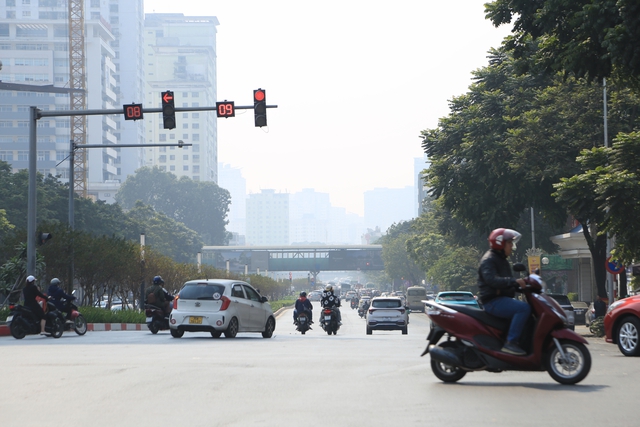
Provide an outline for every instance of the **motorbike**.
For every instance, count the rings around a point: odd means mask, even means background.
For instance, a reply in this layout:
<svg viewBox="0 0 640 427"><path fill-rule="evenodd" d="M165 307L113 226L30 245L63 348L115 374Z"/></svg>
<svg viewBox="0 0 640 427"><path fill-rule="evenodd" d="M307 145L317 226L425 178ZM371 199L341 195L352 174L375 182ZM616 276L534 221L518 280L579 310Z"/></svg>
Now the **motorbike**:
<svg viewBox="0 0 640 427"><path fill-rule="evenodd" d="M81 336L87 332L87 324L86 320L82 314L78 312L78 307L70 300L63 299L61 300L66 307L67 316L66 318L61 310L57 310L59 317L64 324L64 331L69 331L73 328L76 333Z"/></svg>
<svg viewBox="0 0 640 427"><path fill-rule="evenodd" d="M18 304L13 305L9 305L10 313L6 320L12 336L17 339L21 339L28 335L35 335L40 334L41 330L40 325L40 319L28 308ZM60 319L59 312L51 302L38 298L47 308L45 311L45 320L46 318L45 330L52 338L60 338L64 330L64 322Z"/></svg>
<svg viewBox="0 0 640 427"><path fill-rule="evenodd" d="M367 312L369 308L369 304L368 302L364 302L358 309L358 313L361 318L365 318L367 314Z"/></svg>
<svg viewBox="0 0 640 427"><path fill-rule="evenodd" d="M333 308L323 308L320 317L320 324L324 331L329 335L336 335L338 330L339 330L340 326L338 322L338 318Z"/></svg>
<svg viewBox="0 0 640 427"><path fill-rule="evenodd" d="M354 298L353 297L350 301L350 305L351 309L356 309L358 306L358 300Z"/></svg>
<svg viewBox="0 0 640 427"><path fill-rule="evenodd" d="M305 312L303 312L299 314L298 313L297 320L296 330L300 332L304 335L305 334L307 330L312 329L310 326L310 320Z"/></svg>
<svg viewBox="0 0 640 427"><path fill-rule="evenodd" d="M554 380L562 384L576 384L588 375L591 365L591 357L584 338L568 328L568 323L563 311L557 302L542 292L541 284L529 277L527 272L525 288L520 291L531 308L532 315L528 321L522 336L521 344L527 355L519 356L501 352L511 321L493 316L480 309L462 305L443 305L430 300L425 302L428 316L433 324L427 338L428 344L421 356L430 354L432 372L443 382L457 382L469 372L478 371L485 371L497 373L505 371L547 371ZM521 264L514 264L514 271L526 273L526 268ZM446 340L440 343L441 338L446 335Z"/></svg>
<svg viewBox="0 0 640 427"><path fill-rule="evenodd" d="M146 323L148 327L152 334L157 334L161 330L170 330L169 321L169 316L165 314L163 309L154 305L150 304L145 304Z"/></svg>

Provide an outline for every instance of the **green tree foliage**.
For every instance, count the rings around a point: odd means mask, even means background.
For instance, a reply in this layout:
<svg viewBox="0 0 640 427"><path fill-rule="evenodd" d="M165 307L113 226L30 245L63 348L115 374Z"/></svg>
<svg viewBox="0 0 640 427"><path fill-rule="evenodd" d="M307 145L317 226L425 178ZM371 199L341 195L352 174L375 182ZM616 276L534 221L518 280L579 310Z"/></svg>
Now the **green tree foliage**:
<svg viewBox="0 0 640 427"><path fill-rule="evenodd" d="M128 178L122 185L116 196L116 200L126 209L132 209L139 200L145 204L151 206L156 210L198 232L203 242L208 245L227 245L229 238L229 234L225 229L230 201L230 196L228 191L211 182L197 182L185 177L179 179L173 174L161 171L158 167L139 169L135 175Z"/></svg>
<svg viewBox="0 0 640 427"><path fill-rule="evenodd" d="M387 234L382 237L377 243L382 245L382 258L384 262L386 275L393 280L402 279L410 281L414 285L419 284L424 278L424 274L420 267L409 255L407 251L407 242L414 234L411 229L412 221L407 222L402 222L398 224L394 224L387 230Z"/></svg>
<svg viewBox="0 0 640 427"><path fill-rule="evenodd" d="M517 58L526 58L528 64L532 53L537 64L541 64L552 74L559 71L572 73L576 76L598 81L607 77L619 75L636 83L640 81L640 3L636 0L574 0L568 1L546 0L495 0L485 5L486 15L496 26L513 23L513 35L508 41L508 46L514 49ZM531 39L540 46L533 52L530 47Z"/></svg>

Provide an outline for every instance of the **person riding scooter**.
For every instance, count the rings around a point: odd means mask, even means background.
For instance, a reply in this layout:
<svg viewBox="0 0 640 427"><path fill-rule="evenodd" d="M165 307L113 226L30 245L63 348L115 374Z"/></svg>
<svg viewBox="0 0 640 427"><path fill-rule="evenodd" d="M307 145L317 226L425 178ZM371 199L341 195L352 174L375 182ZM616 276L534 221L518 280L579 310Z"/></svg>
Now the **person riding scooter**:
<svg viewBox="0 0 640 427"><path fill-rule="evenodd" d="M146 303L161 308L166 316L170 314L172 310L171 302L174 298L163 288L164 282L161 276L155 276L153 280L153 285L146 290Z"/></svg>
<svg viewBox="0 0 640 427"><path fill-rule="evenodd" d="M68 302L76 299L76 297L71 295L66 294L60 286L61 282L58 278L51 279L51 281L47 292L51 299L51 301L56 307L60 311L66 314L66 320L70 320L71 311L71 307L69 307Z"/></svg>
<svg viewBox="0 0 640 427"><path fill-rule="evenodd" d="M325 288L325 290L321 296L321 306L324 308L330 308L337 315L338 325L342 325L341 318L341 314L339 309L340 305L340 300L338 296L334 295L333 291L333 287L330 285Z"/></svg>
<svg viewBox="0 0 640 427"><path fill-rule="evenodd" d="M490 249L485 253L480 262L478 282L479 291L478 295L485 312L497 317L511 320L506 342L500 351L515 355L526 355L525 351L519 346L518 341L524 329L527 320L532 312L528 303L514 299L516 288L525 288L526 284L523 278L515 279L508 259L522 235L515 230L499 228L492 231L488 238Z"/></svg>
<svg viewBox="0 0 640 427"><path fill-rule="evenodd" d="M305 312L309 320L309 323L313 323L312 316L313 305L307 298L307 293L303 291L299 293L299 298L295 304L295 308L293 312L293 316L294 324L298 324L298 313Z"/></svg>

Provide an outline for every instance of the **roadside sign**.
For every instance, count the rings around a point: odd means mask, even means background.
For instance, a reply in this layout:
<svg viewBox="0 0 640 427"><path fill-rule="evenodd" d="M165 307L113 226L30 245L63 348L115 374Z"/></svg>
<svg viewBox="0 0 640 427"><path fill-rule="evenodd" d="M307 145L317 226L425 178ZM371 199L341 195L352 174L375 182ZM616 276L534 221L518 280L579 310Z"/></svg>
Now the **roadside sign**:
<svg viewBox="0 0 640 427"><path fill-rule="evenodd" d="M625 268L622 264L617 261L619 260L612 259L612 256L609 256L606 261L605 266L608 272L615 275L621 273L624 269Z"/></svg>

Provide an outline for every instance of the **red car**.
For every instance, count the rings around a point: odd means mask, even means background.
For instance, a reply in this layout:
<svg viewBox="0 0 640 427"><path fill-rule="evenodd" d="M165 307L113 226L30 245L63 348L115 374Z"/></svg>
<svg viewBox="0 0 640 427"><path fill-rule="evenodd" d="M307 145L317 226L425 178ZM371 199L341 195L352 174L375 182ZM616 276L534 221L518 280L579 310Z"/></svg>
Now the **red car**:
<svg viewBox="0 0 640 427"><path fill-rule="evenodd" d="M640 356L640 295L637 295L619 300L612 303L608 309L604 319L604 327L607 342L617 344L623 355L628 356Z"/></svg>

